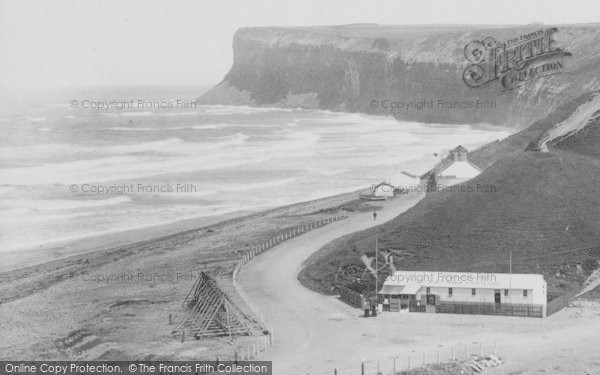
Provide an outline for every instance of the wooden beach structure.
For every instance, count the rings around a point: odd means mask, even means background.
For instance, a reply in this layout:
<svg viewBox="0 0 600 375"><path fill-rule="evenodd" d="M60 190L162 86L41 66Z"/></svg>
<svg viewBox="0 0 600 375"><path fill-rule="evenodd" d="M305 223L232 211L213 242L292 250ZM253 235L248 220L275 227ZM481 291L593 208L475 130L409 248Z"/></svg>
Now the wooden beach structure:
<svg viewBox="0 0 600 375"><path fill-rule="evenodd" d="M183 302L184 316L171 333L176 334L180 333L183 339L192 336L198 339L207 337L224 336L264 334L266 330L258 320L238 306L226 293L222 291L217 282L202 271Z"/></svg>

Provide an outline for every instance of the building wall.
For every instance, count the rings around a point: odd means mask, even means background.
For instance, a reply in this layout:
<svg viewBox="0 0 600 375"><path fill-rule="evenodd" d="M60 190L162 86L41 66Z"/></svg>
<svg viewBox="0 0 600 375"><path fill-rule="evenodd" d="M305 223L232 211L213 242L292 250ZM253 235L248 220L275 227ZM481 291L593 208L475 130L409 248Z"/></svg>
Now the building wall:
<svg viewBox="0 0 600 375"><path fill-rule="evenodd" d="M476 289L476 293L473 297L471 288L453 288L452 296L449 295L449 288L431 287L429 293L438 295L441 301L450 302L461 302L484 303L495 303L495 289ZM523 297L523 289L517 289L509 290L508 296L505 296L505 290L501 288L501 303L524 304L545 304L545 302L541 302L540 298L534 298L534 290L530 288L527 292L527 297ZM426 292L426 288L424 287L417 292L417 300L422 301ZM541 290L536 292L540 294Z"/></svg>

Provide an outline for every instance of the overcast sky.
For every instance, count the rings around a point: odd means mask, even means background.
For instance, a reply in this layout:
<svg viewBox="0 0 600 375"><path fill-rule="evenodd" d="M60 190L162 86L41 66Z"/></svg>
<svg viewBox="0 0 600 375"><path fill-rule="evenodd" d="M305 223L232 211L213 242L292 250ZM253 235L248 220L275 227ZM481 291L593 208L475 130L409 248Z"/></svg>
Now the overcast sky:
<svg viewBox="0 0 600 375"><path fill-rule="evenodd" d="M70 0L58 1L0 0L0 87L49 88L84 85L175 84L212 84L221 80L232 64L232 37L236 29L245 26L269 26L322 25L360 23L399 24L525 24L533 22L542 22L547 24L597 22L600 8L597 1L547 0L510 1L454 0L427 1L423 0L358 1L352 0L262 0L168 1L138 0L92 1Z"/></svg>

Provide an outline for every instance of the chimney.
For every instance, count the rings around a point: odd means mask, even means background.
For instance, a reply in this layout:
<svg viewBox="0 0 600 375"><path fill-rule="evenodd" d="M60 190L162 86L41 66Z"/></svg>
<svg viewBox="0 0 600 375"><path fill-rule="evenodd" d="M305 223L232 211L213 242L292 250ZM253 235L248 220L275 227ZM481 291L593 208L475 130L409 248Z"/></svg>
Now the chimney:
<svg viewBox="0 0 600 375"><path fill-rule="evenodd" d="M452 159L456 161L466 161L467 159L467 150L461 146L459 146L453 150L452 151Z"/></svg>

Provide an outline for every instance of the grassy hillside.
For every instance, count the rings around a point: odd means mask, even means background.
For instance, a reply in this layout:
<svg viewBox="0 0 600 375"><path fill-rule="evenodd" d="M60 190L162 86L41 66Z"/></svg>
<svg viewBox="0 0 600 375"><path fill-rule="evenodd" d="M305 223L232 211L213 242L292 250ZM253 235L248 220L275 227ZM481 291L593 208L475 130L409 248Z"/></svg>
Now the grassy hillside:
<svg viewBox="0 0 600 375"><path fill-rule="evenodd" d="M373 281L359 259L360 255L374 256L375 229L379 234L379 249L392 254L396 268L414 270L492 272L508 272L509 252L513 253L513 273L544 273L550 293L560 293L577 290L592 270L599 267L600 253L600 162L595 152L598 148L598 122L588 125L582 134L571 137L550 148L550 152L523 151L531 141L535 141L544 131L568 116L580 104L588 100L589 96L584 96L513 137L480 150L476 157L493 165L476 178L461 186L463 191L443 192L430 194L409 212L380 227L344 237L330 244L308 260L300 278L305 285L322 292L331 293L336 283L350 285L358 289L372 290ZM580 265L584 272L577 272ZM383 273L389 272L389 266Z"/></svg>
<svg viewBox="0 0 600 375"><path fill-rule="evenodd" d="M585 128L573 135L557 141L554 146L562 150L567 150L571 152L596 158L600 158L600 111L597 111L594 115L596 116Z"/></svg>
<svg viewBox="0 0 600 375"><path fill-rule="evenodd" d="M579 106L592 100L599 91L594 91L583 95L568 103L561 106L555 111L534 123L528 127L512 135L501 141L492 142L480 148L469 154L469 159L479 166L483 169L487 168L499 159L511 156L515 156L530 147L530 143L537 141L542 134L557 124L565 120L574 113ZM588 144L592 147L597 147L600 143L588 138L581 141L579 145ZM577 152L577 148L575 145L569 150Z"/></svg>

